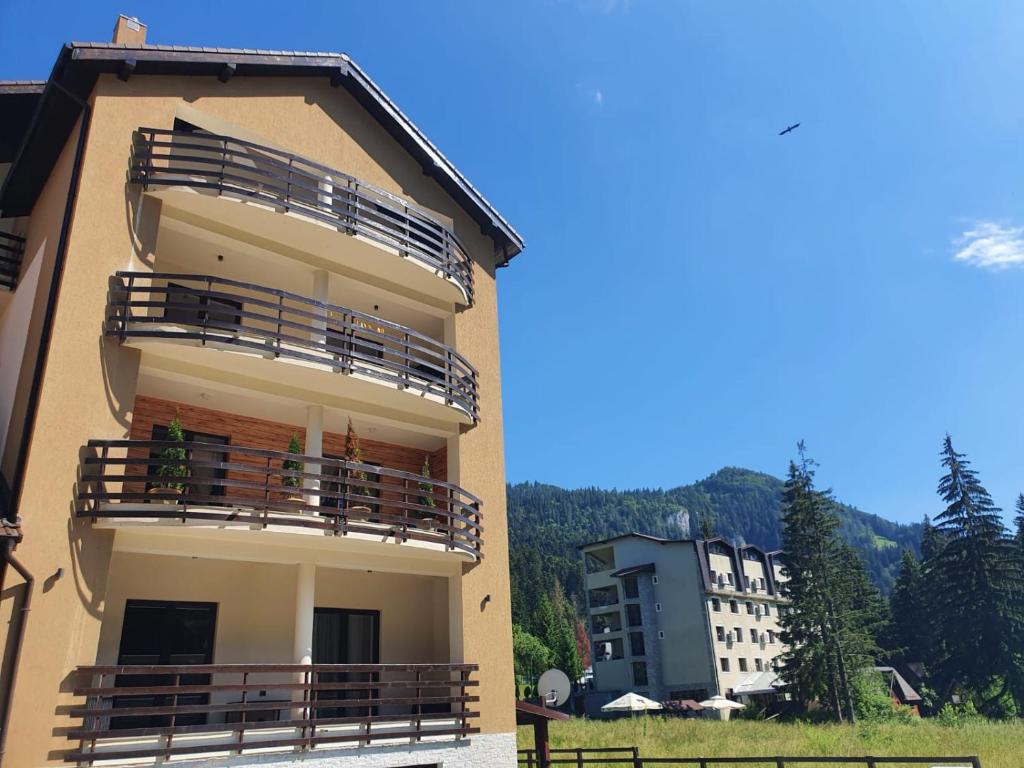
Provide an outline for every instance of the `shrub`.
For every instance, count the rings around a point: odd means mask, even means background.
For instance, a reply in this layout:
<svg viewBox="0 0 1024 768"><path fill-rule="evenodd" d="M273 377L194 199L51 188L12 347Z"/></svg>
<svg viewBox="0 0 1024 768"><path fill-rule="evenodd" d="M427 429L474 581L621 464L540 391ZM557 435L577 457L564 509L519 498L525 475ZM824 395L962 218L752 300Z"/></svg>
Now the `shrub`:
<svg viewBox="0 0 1024 768"><path fill-rule="evenodd" d="M185 462L187 461L187 450L183 447L184 439L184 434L177 412L169 424L167 431L167 440L179 445L165 447L160 453L161 463L158 469L158 474L162 479L157 486L177 490L180 494L185 488L185 483L181 482L176 478L186 478L189 474L189 469Z"/></svg>
<svg viewBox="0 0 1024 768"><path fill-rule="evenodd" d="M302 472L304 468L303 463L293 459L285 459L282 464L282 469L288 471ZM293 432L287 451L294 455L301 454L302 450L297 437L297 434ZM293 488L300 488L302 483L301 478L294 476L284 476L282 479L282 485Z"/></svg>

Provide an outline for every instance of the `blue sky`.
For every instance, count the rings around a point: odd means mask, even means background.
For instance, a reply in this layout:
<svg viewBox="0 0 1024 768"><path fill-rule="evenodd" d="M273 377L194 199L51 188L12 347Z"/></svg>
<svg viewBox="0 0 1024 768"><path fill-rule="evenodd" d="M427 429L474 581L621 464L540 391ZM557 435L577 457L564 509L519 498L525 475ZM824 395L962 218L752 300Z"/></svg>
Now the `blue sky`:
<svg viewBox="0 0 1024 768"><path fill-rule="evenodd" d="M0 78L45 78L63 40L107 40L118 11L136 15L149 24L151 43L348 51L524 234L529 248L499 276L508 479L620 488L685 484L729 464L781 474L801 437L821 464L819 479L845 501L904 522L937 512L938 449L946 430L970 457L999 504L1008 509L1024 484L1024 129L1024 5L1013 2L649 2L645 0L522 0L518 2L374 2L276 3L28 2L0 2ZM784 138L775 134L794 121L802 127Z"/></svg>

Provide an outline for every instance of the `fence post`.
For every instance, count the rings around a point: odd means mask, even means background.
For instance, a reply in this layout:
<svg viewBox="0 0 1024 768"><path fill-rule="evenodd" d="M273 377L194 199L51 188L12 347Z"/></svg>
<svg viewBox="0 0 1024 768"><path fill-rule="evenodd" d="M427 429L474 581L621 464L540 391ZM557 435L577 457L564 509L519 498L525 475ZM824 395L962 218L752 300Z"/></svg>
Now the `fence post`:
<svg viewBox="0 0 1024 768"><path fill-rule="evenodd" d="M633 768L643 768L643 762L639 754L639 748L636 746L632 746L632 754Z"/></svg>
<svg viewBox="0 0 1024 768"><path fill-rule="evenodd" d="M981 768L981 764L979 756L974 756L970 758L971 760L972 768Z"/></svg>
<svg viewBox="0 0 1024 768"><path fill-rule="evenodd" d="M583 748L576 748L576 760L578 768L583 768L584 764L583 759Z"/></svg>

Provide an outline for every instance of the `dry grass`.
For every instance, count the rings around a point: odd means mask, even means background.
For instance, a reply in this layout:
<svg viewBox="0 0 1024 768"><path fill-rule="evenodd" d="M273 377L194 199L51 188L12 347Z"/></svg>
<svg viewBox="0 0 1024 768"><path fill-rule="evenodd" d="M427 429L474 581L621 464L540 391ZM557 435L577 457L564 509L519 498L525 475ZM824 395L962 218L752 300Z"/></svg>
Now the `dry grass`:
<svg viewBox="0 0 1024 768"><path fill-rule="evenodd" d="M744 721L723 722L669 718L648 717L611 721L577 720L551 723L552 747L617 747L637 745L642 756L656 757L793 755L798 756L853 756L862 755L895 756L980 756L983 768L1024 768L1024 722L984 722L951 728L929 720L905 724L869 724L852 726ZM519 748L533 747L532 728L519 728Z"/></svg>

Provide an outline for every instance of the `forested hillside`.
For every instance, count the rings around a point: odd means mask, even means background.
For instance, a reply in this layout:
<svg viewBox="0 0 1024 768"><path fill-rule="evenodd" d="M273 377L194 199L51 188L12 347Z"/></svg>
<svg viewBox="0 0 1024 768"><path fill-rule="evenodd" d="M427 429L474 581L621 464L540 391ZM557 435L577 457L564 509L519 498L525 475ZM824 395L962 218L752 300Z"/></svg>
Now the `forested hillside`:
<svg viewBox="0 0 1024 768"><path fill-rule="evenodd" d="M771 549L780 547L781 479L765 474L730 466L694 484L667 490L606 491L592 488L569 490L550 485L524 483L508 486L514 620L528 625L542 593L550 590L553 580L561 581L569 598L582 607L582 571L576 547L580 544L631 531L666 537L698 536L701 517L711 519L717 535ZM891 588L904 549L919 550L921 526L897 524L847 505L839 505L842 534L860 553L873 580L886 592Z"/></svg>

